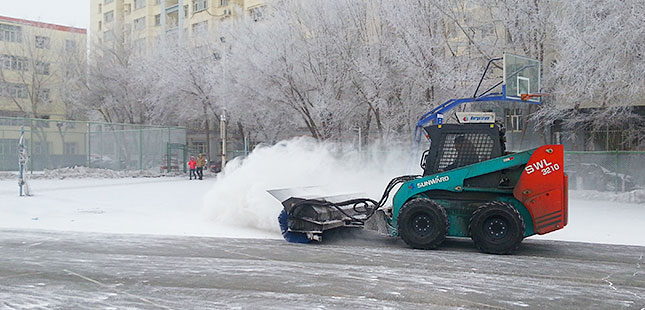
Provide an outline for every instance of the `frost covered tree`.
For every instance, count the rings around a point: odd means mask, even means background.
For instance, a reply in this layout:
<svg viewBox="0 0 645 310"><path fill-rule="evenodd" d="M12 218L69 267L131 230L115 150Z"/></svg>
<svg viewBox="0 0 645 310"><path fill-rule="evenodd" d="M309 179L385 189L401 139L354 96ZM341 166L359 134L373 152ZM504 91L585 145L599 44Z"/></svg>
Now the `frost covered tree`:
<svg viewBox="0 0 645 310"><path fill-rule="evenodd" d="M643 41L643 28L639 23L643 16L643 3L629 0L620 3L592 1L448 0L426 1L268 0L261 20L239 11L239 18L219 20L214 31L205 33L182 45L157 46L153 54L136 54L128 44L101 47L100 57L91 62L86 102L105 120L132 123L193 124L200 121L209 133L208 120L217 122L224 111L241 138L272 142L291 136L306 134L321 140L342 140L354 135L360 127L365 141L410 136L418 117L449 98L472 96L486 61L507 51L543 61L542 89L553 94L534 115L532 127L543 133L557 119L565 118L569 126L601 119L602 115L626 121L635 120L627 107L643 96L643 45L630 43ZM577 105L581 99L607 108L592 111ZM489 75L486 82L499 81L501 75L499 69Z"/></svg>
<svg viewBox="0 0 645 310"><path fill-rule="evenodd" d="M149 124L153 122L153 111L157 103L155 95L155 83L159 78L155 69L154 59L138 51L133 42L123 37L127 34L116 31L114 35L100 42L92 42L87 69L87 75L83 84L85 91L76 96L71 96L78 104L86 107L89 119L114 123L143 124Z"/></svg>
<svg viewBox="0 0 645 310"><path fill-rule="evenodd" d="M342 60L343 55L352 52L355 39L351 31L343 29L342 8L343 3L336 1L315 2L311 1L279 1L267 18L260 23L248 22L239 28L246 31L241 35L232 37L238 38L232 48L231 64L234 72L240 72L246 79L237 79L237 83L245 92L261 102L269 102L288 109L297 117L312 136L318 139L328 139L341 129L346 119L351 118L353 111L353 103L344 101L347 95L349 80L347 63Z"/></svg>
<svg viewBox="0 0 645 310"><path fill-rule="evenodd" d="M439 23L439 13L434 7L411 1L394 4L387 1L275 1L265 20L259 23L245 22L236 25L232 32L236 39L232 51L234 71L238 75L237 84L250 101L261 100L278 111L291 111L313 137L320 139L336 138L347 134L358 126L367 132L374 125L380 137L391 134L408 134L413 127L414 118L433 101L434 89L442 89L440 77L451 67L444 65L434 29Z"/></svg>
<svg viewBox="0 0 645 310"><path fill-rule="evenodd" d="M155 82L154 100L156 104L154 108L154 119L159 122L185 124L189 123L196 124L204 131L206 138L206 149L210 151L210 134L212 121L219 121L221 116L225 109L222 101L223 95L223 77L222 63L218 62L218 46L215 40L207 38L200 38L198 46L173 44L162 47L152 58L157 61L149 66L156 71L155 76L159 77Z"/></svg>
<svg viewBox="0 0 645 310"><path fill-rule="evenodd" d="M632 111L633 106L643 105L643 98L645 94L645 43L645 28L642 23L645 18L645 2L637 0L613 1L588 1L576 0L563 2L555 35L559 54L554 68L557 86L553 89L558 99L545 114L547 119L562 118L567 128L583 128L594 132L606 130L611 127L622 130L629 140L643 141L643 119Z"/></svg>
<svg viewBox="0 0 645 310"><path fill-rule="evenodd" d="M63 103L65 107L65 119L76 120L87 119L89 111L85 101L88 94L87 59L87 52L85 48L86 42L73 42L69 41L65 46L60 48L59 53L58 65L60 69L60 83L58 89L59 98Z"/></svg>

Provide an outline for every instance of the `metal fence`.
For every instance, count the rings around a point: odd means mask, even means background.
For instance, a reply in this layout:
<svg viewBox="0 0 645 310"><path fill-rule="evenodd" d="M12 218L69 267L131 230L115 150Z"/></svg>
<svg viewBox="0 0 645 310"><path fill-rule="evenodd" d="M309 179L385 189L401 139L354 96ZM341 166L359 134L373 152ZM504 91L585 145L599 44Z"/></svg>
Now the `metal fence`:
<svg viewBox="0 0 645 310"><path fill-rule="evenodd" d="M186 128L92 122L0 117L0 171L14 171L18 169L18 145L20 137L20 130L24 125L25 133L24 137L29 156L28 171L35 171L67 167L80 166L118 170L135 170L162 169L167 158L179 158L179 154L168 154L168 143L186 144Z"/></svg>
<svg viewBox="0 0 645 310"><path fill-rule="evenodd" d="M565 154L565 170L569 176L569 184L571 189L582 189L606 191L629 191L639 188L645 188L645 152L641 151L615 151L595 152L587 151L583 152L567 151Z"/></svg>

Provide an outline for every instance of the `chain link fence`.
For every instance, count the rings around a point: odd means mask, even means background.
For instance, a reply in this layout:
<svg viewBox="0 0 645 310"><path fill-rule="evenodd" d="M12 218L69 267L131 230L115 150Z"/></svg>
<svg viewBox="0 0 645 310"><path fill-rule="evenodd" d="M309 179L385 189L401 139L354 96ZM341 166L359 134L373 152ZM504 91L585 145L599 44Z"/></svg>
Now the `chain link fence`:
<svg viewBox="0 0 645 310"><path fill-rule="evenodd" d="M116 170L135 170L162 169L167 158L177 158L180 154L168 154L168 144L186 144L186 128L92 122L0 117L0 171L18 171L18 148L21 126L25 131L25 143L29 156L27 171L37 171L67 167L81 166L93 168L102 168Z"/></svg>
<svg viewBox="0 0 645 310"><path fill-rule="evenodd" d="M189 153L186 143L186 129L179 127L168 127L92 122L0 117L0 171L18 171L20 129L24 126L25 132L25 143L29 157L27 171L39 171L50 169L79 166L117 170L140 170L179 171L184 170L184 163ZM628 151L586 152L569 151L565 152L565 170L569 175L570 189L609 191L614 192L645 188L645 151ZM229 151L229 157L244 156L246 151ZM389 154L393 150L389 148L383 152ZM366 159L370 154L360 154Z"/></svg>
<svg viewBox="0 0 645 310"><path fill-rule="evenodd" d="M645 173L643 167L645 167L645 151L617 151L595 152L587 151L583 152L567 151L565 154L565 170L569 176L569 183L570 189L575 189L609 191L616 192L629 191L640 188L645 188Z"/></svg>

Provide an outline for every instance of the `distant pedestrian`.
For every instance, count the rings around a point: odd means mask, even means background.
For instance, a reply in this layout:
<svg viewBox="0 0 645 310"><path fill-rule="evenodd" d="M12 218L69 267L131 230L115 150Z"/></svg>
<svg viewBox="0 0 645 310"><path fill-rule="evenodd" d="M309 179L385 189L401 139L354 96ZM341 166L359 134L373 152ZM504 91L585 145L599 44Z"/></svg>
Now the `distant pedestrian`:
<svg viewBox="0 0 645 310"><path fill-rule="evenodd" d="M190 170L189 175L189 179L192 180L194 176L196 180L197 178L196 171L196 167L197 163L194 156L191 156L189 161L188 164Z"/></svg>
<svg viewBox="0 0 645 310"><path fill-rule="evenodd" d="M201 152L198 156L196 164L196 169L197 175L201 181L203 178L203 168L206 164L206 159Z"/></svg>

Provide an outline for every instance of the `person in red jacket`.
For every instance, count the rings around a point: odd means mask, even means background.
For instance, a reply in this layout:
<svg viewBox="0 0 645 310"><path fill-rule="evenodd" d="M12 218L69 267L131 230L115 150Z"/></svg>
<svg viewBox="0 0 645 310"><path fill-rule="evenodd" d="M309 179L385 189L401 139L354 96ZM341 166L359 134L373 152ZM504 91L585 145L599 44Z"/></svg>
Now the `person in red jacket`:
<svg viewBox="0 0 645 310"><path fill-rule="evenodd" d="M197 178L196 171L196 167L197 163L194 156L191 156L189 161L188 164L190 171L189 175L189 179L192 180L194 176L196 180Z"/></svg>

